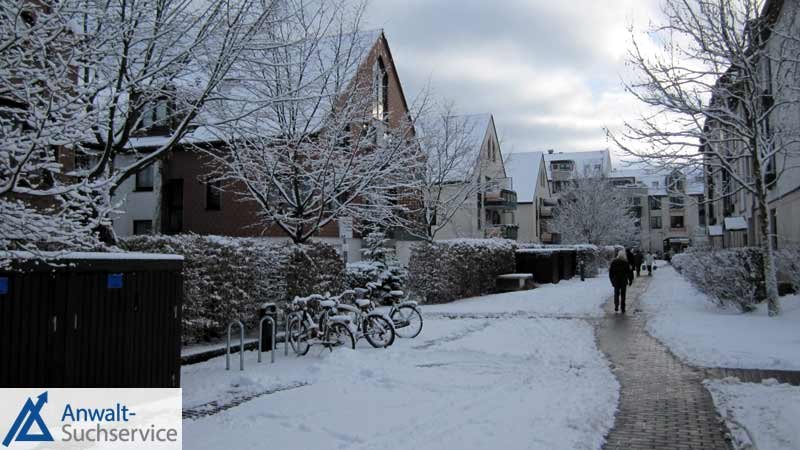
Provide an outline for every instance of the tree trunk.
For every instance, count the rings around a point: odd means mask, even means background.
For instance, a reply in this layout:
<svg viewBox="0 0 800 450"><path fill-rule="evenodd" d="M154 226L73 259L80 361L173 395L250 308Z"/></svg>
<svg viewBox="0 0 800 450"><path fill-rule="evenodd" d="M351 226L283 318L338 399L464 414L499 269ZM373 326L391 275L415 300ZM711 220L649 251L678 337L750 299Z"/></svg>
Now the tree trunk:
<svg viewBox="0 0 800 450"><path fill-rule="evenodd" d="M154 208L152 220L151 234L156 235L160 234L162 230L162 213L163 191L163 176L164 164L160 158L153 163L153 194Z"/></svg>
<svg viewBox="0 0 800 450"><path fill-rule="evenodd" d="M753 158L753 164L756 194L756 202L758 206L757 218L760 230L759 231L763 256L763 274L765 286L765 291L769 316L776 316L780 315L779 295L775 263L769 224L767 195L763 178L761 163L756 154Z"/></svg>

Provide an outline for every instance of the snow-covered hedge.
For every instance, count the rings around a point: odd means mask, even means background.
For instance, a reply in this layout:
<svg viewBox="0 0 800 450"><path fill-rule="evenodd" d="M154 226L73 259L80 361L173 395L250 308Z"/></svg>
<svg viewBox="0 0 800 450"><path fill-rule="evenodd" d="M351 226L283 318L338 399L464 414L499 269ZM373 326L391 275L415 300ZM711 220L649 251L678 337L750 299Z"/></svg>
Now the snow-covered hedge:
<svg viewBox="0 0 800 450"><path fill-rule="evenodd" d="M266 302L281 304L298 295L340 291L343 287L344 265L336 250L329 245L321 243L297 245L260 239L189 235L171 236L136 236L122 240L122 246L132 251L179 254L184 256L184 290L182 339L186 344L222 336L230 319L239 318L248 326L255 326L260 305Z"/></svg>
<svg viewBox="0 0 800 450"><path fill-rule="evenodd" d="M776 252L776 261L778 272L778 278L780 283L789 283L795 292L800 291L800 247L794 247L783 248Z"/></svg>
<svg viewBox="0 0 800 450"><path fill-rule="evenodd" d="M759 248L737 248L732 249L708 251L704 250L687 251L673 256L671 262L674 267L695 286L719 306L733 306L744 312L752 310L754 306L765 298L765 293L762 272L763 257Z"/></svg>
<svg viewBox="0 0 800 450"><path fill-rule="evenodd" d="M497 275L515 272L515 243L509 240L495 239L459 239L420 244L413 248L409 264L408 289L414 297L425 303L446 303L458 299L494 292Z"/></svg>

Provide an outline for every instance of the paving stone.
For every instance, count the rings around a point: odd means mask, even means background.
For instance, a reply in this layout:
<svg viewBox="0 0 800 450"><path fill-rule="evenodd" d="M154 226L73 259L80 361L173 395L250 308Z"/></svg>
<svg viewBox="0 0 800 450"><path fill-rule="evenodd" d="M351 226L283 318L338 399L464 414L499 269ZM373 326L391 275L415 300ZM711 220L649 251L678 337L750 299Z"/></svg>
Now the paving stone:
<svg viewBox="0 0 800 450"><path fill-rule="evenodd" d="M610 360L621 386L620 402L614 427L608 435L604 450L679 450L683 449L728 450L732 449L730 442L726 439L726 430L715 410L710 394L702 385L702 380L707 377L706 371L693 368L683 363L664 346L646 332L646 317L639 307L639 298L649 285L650 277L640 277L628 290L627 315L615 314L613 310L613 298L606 303L606 318L598 322L597 333L598 345Z"/></svg>

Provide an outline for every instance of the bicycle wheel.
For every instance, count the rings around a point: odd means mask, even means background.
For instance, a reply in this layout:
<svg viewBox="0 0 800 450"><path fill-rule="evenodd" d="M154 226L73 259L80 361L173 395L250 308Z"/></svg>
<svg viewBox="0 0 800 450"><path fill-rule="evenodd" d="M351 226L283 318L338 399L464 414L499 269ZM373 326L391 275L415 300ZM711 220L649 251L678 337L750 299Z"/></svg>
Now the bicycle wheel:
<svg viewBox="0 0 800 450"><path fill-rule="evenodd" d="M289 341L292 348L295 353L300 356L307 354L310 348L308 328L301 320L295 317L292 320L289 325Z"/></svg>
<svg viewBox="0 0 800 450"><path fill-rule="evenodd" d="M398 336L402 338L413 338L419 335L423 326L423 319L419 310L411 305L401 305L392 312L390 317L393 322L396 334Z"/></svg>
<svg viewBox="0 0 800 450"><path fill-rule="evenodd" d="M369 315L363 320L362 327L364 336L370 344L375 348L385 348L393 344L395 337L395 331L391 322L383 316L377 315Z"/></svg>
<svg viewBox="0 0 800 450"><path fill-rule="evenodd" d="M355 349L355 339L352 333L347 326L342 323L336 322L332 322L327 328L325 335L325 345L331 349L343 346L348 348Z"/></svg>

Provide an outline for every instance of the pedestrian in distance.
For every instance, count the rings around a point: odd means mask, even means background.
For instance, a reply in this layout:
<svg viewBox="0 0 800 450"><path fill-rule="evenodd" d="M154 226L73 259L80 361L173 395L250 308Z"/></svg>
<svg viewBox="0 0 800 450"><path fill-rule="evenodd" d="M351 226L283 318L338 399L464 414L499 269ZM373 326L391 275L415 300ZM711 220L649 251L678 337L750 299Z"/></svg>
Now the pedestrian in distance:
<svg viewBox="0 0 800 450"><path fill-rule="evenodd" d="M634 264L636 275L637 278L641 276L641 272L643 263L644 263L644 259L641 250L635 248L633 253L634 259Z"/></svg>
<svg viewBox="0 0 800 450"><path fill-rule="evenodd" d="M614 298L615 312L620 311L620 306L622 314L625 314L626 308L626 291L628 286L632 285L634 278L633 271L630 265L625 251L620 250L610 265L609 270L609 276L611 283L614 288Z"/></svg>
<svg viewBox="0 0 800 450"><path fill-rule="evenodd" d="M649 277L650 276L652 276L652 273L654 265L654 257L652 253L648 252L645 257L645 265L647 269Z"/></svg>

